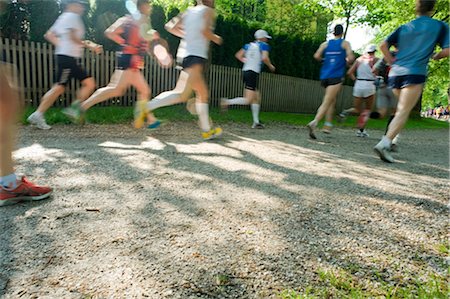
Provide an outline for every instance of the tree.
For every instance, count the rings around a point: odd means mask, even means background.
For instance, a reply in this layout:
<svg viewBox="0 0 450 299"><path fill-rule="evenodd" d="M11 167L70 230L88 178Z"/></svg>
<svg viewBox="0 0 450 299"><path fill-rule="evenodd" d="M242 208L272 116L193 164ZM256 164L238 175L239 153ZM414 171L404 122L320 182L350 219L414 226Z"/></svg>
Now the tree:
<svg viewBox="0 0 450 299"><path fill-rule="evenodd" d="M22 0L11 0L6 3L2 3L3 10L0 15L0 36L13 39L27 40L29 37L29 30L30 26L29 21L29 14L27 8L26 1Z"/></svg>
<svg viewBox="0 0 450 299"><path fill-rule="evenodd" d="M27 4L28 15L29 25L29 39L32 41L41 42L45 41L44 37L45 32L49 29L58 17L60 10L59 4L57 0L47 0L43 1L29 1Z"/></svg>
<svg viewBox="0 0 450 299"><path fill-rule="evenodd" d="M399 26L408 22L415 18L415 7L411 0L373 0L368 2L367 7L368 11L366 16L358 21L375 26L380 26L381 30L375 40L379 42L383 40ZM429 66L429 72L421 103L417 106L415 110L420 110L420 106L425 107L433 107L447 99L447 91L450 83L449 74L449 58L438 61L430 61ZM435 12L432 17L439 20L448 22L450 17L448 0L437 0L435 8Z"/></svg>

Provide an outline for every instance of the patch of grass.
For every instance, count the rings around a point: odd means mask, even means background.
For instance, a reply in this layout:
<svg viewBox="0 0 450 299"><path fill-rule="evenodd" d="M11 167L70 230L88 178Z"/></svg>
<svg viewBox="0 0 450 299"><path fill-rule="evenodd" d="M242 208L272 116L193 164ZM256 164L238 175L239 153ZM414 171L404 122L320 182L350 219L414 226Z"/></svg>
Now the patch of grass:
<svg viewBox="0 0 450 299"><path fill-rule="evenodd" d="M450 251L450 243L448 242L444 242L446 243L441 243L437 245L436 246L437 251L442 254L445 255L449 255Z"/></svg>
<svg viewBox="0 0 450 299"><path fill-rule="evenodd" d="M278 297L281 299L302 299L325 298L339 298L352 299L375 298L387 298L391 299L410 298L417 298L426 299L431 298L440 299L444 299L448 298L449 289L446 277L433 274L428 277L425 281L418 278L413 279L400 285L393 285L383 281L376 281L376 284L368 284L362 285L362 282L342 269L341 271L318 271L319 283L313 286L309 286L305 291L286 290L280 293Z"/></svg>
<svg viewBox="0 0 450 299"><path fill-rule="evenodd" d="M93 107L87 113L87 122L97 124L109 124L130 123L133 118L133 107L128 107L109 106L107 107ZM263 123L281 123L296 126L305 126L313 119L313 115L305 114L274 112L261 112L260 118ZM211 118L217 123L232 123L232 122L252 124L252 117L249 109L233 109L225 114L220 114L218 109L212 108L210 112ZM159 109L154 113L157 117L163 120L174 121L191 121L197 118L189 114L183 105L176 105ZM436 129L449 128L449 124L446 122L423 118L411 118L407 123L406 128L413 129ZM51 108L46 114L46 119L49 124L67 124L71 122L62 114L60 108ZM386 119L382 120L369 120L367 127L370 129L375 129L384 130L386 125ZM349 117L341 124L335 124L336 126L350 128L355 127L357 117ZM25 124L27 117L35 110L31 108L27 108L21 121Z"/></svg>

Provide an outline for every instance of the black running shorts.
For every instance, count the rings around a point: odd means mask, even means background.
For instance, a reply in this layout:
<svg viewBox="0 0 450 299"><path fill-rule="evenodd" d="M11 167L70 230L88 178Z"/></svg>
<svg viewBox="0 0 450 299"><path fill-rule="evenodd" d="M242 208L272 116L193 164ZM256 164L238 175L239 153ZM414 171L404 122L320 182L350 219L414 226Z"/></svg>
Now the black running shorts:
<svg viewBox="0 0 450 299"><path fill-rule="evenodd" d="M259 76L259 74L253 71L249 70L243 72L243 78L245 89L251 90L253 91L257 90L258 86Z"/></svg>
<svg viewBox="0 0 450 299"><path fill-rule="evenodd" d="M186 69L198 64L202 65L204 69L207 63L207 59L197 56L188 56L184 58L183 61L182 65L183 69Z"/></svg>
<svg viewBox="0 0 450 299"><path fill-rule="evenodd" d="M388 84L390 88L395 89L402 89L406 87L411 85L424 84L426 80L426 76L424 75L405 75L403 76L397 76L389 77Z"/></svg>
<svg viewBox="0 0 450 299"><path fill-rule="evenodd" d="M80 63L79 59L73 57L62 55L56 55L57 68L56 79L56 83L60 85L67 85L71 78L74 78L80 81L82 81L90 77L87 73L82 67Z"/></svg>
<svg viewBox="0 0 450 299"><path fill-rule="evenodd" d="M343 82L343 78L329 78L321 80L321 85L322 87L327 88L329 86L335 85L339 84Z"/></svg>

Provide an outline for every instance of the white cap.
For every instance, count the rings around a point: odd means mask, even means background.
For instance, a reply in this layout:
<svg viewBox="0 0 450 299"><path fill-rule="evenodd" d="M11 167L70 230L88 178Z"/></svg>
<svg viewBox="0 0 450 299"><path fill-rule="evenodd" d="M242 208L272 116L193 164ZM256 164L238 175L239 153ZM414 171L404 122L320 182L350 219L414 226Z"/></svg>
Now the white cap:
<svg viewBox="0 0 450 299"><path fill-rule="evenodd" d="M367 53L371 53L376 51L376 45L372 44L371 44L367 46L365 52Z"/></svg>
<svg viewBox="0 0 450 299"><path fill-rule="evenodd" d="M273 38L267 33L267 31L260 29L255 32L254 36L256 39L260 39L265 38L269 39Z"/></svg>

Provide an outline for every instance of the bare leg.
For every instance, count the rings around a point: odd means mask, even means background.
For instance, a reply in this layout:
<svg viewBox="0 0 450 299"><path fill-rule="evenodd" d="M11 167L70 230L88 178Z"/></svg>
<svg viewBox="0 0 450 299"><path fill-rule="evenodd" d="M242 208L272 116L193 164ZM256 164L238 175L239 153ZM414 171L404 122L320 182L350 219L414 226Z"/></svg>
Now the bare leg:
<svg viewBox="0 0 450 299"><path fill-rule="evenodd" d="M414 107L419 99L424 85L422 84L417 84L408 86L402 89L399 94L398 105L396 111L395 116L390 125L388 131L386 135L389 140L393 140L395 137L401 130L404 126L408 118L411 111Z"/></svg>
<svg viewBox="0 0 450 299"><path fill-rule="evenodd" d="M196 95L196 110L199 117L199 123L200 127L203 132L210 132L211 128L209 121L208 93L208 88L204 79L203 74L203 66L199 64L194 65L186 70L189 74L188 85L192 87Z"/></svg>
<svg viewBox="0 0 450 299"><path fill-rule="evenodd" d="M310 124L314 126L315 127L326 114L328 110L331 106L334 106L336 101L337 95L341 89L342 83L334 85L331 85L326 88L325 95L322 103L318 110L314 119Z"/></svg>
<svg viewBox="0 0 450 299"><path fill-rule="evenodd" d="M105 87L99 89L91 96L81 104L81 108L85 111L97 104L107 100L114 97L121 97L129 86L130 79L129 81L127 74L128 71L116 70L113 75L109 84Z"/></svg>
<svg viewBox="0 0 450 299"><path fill-rule="evenodd" d="M176 87L171 91L163 92L153 99L148 103L148 110L153 111L159 108L185 102L189 99L192 94L192 89L188 83L189 75L186 71L181 71L180 75L177 82Z"/></svg>
<svg viewBox="0 0 450 299"><path fill-rule="evenodd" d="M39 112L43 114L46 112L63 93L65 89L65 85L55 84L43 97L37 110Z"/></svg>
<svg viewBox="0 0 450 299"><path fill-rule="evenodd" d="M136 88L138 95L138 101L142 101L146 103L147 103L150 97L150 95L151 91L149 86L141 72L134 71L131 77L131 84ZM148 124L152 124L156 122L157 120L155 116L154 116L152 112L148 112L147 115L147 120Z"/></svg>
<svg viewBox="0 0 450 299"><path fill-rule="evenodd" d="M77 100L82 101L86 100L90 95L94 92L96 85L94 78L90 77L85 79L81 82L82 87L78 90L77 95Z"/></svg>
<svg viewBox="0 0 450 299"><path fill-rule="evenodd" d="M16 84L14 82L13 71L12 66L0 63L0 126L0 177L8 176L14 173L12 154L14 147L15 138L17 130L16 123L20 105L19 94Z"/></svg>

